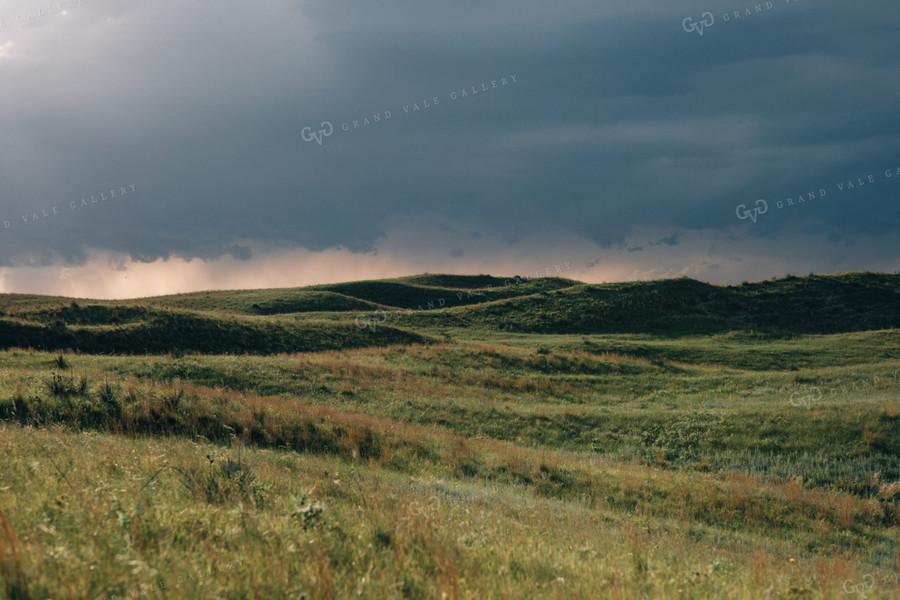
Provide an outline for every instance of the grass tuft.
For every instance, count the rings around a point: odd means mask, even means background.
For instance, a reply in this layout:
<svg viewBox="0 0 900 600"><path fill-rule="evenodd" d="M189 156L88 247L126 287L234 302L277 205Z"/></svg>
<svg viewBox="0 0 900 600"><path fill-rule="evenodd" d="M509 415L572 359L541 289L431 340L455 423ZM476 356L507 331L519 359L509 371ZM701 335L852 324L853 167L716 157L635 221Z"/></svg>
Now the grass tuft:
<svg viewBox="0 0 900 600"><path fill-rule="evenodd" d="M67 380L62 374L57 373L53 373L50 379L46 384L51 393L57 396L85 396L88 391L89 383L86 375L82 375L76 382L74 375L70 375Z"/></svg>
<svg viewBox="0 0 900 600"><path fill-rule="evenodd" d="M25 575L22 563L21 549L11 523L4 513L0 510L0 588L10 600L30 600Z"/></svg>

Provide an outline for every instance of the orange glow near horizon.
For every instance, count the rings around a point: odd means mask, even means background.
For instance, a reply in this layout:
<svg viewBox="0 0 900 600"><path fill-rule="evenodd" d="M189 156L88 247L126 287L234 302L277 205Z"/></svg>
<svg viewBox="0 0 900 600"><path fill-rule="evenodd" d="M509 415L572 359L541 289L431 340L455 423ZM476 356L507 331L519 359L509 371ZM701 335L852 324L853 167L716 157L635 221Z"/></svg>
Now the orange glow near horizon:
<svg viewBox="0 0 900 600"><path fill-rule="evenodd" d="M427 273L458 274L488 274L500 277L520 275L533 277L558 276L589 283L661 279L685 276L717 284L730 284L810 272L808 256L792 257L787 247L773 245L762 248L753 240L736 241L730 245L718 241L716 254L710 254L710 236L719 236L718 232L696 232L680 241L678 254L663 245L645 245L639 252L599 247L583 239L567 238L565 248L556 242L560 237L531 238L512 245L484 239L471 243L461 254L434 236L432 245L421 250L408 239L394 239L392 243L371 253L353 253L343 248L316 252L298 248L269 251L254 250L252 259L241 261L229 256L213 260L170 258L147 263L102 251L89 251L87 261L82 265L0 268L0 293L23 293L97 299L127 299L210 290L287 288L351 281L392 278ZM818 240L816 273L869 270L888 272L900 271L900 259L894 258L890 247L867 248L871 252L883 249L882 259L873 263L869 255L857 257L847 254L845 247L835 248ZM643 239L659 232L644 232ZM833 258L839 250L841 259Z"/></svg>

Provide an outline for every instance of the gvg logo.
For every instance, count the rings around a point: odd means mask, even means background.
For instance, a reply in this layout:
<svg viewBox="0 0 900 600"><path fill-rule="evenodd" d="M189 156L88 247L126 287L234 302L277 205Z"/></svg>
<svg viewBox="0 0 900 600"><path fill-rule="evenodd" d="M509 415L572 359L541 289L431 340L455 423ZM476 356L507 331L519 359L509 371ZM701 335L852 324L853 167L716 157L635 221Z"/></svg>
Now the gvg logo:
<svg viewBox="0 0 900 600"><path fill-rule="evenodd" d="M355 318L355 324L358 329L364 329L368 328L372 332L376 331L377 324L387 322L387 313L382 309L378 309L376 312L377 317L359 319L361 318L358 314Z"/></svg>
<svg viewBox="0 0 900 600"><path fill-rule="evenodd" d="M796 391L791 393L789 398L789 402L792 406L799 407L804 407L809 410L812 406L813 403L817 403L821 401L823 396L821 389L817 387L811 387L805 395L801 392Z"/></svg>
<svg viewBox="0 0 900 600"><path fill-rule="evenodd" d="M426 503L413 502L408 506L409 513L413 516L421 516L427 513L433 513L438 511L441 505L440 500L437 496L430 496Z"/></svg>
<svg viewBox="0 0 900 600"><path fill-rule="evenodd" d="M702 37L705 28L712 27L715 23L715 19L713 14L709 12L704 12L701 16L701 20L696 22L694 21L692 17L686 17L683 21L683 28L685 32L690 33L695 31Z"/></svg>
<svg viewBox="0 0 900 600"><path fill-rule="evenodd" d="M302 139L306 142L310 142L315 141L320 147L323 144L324 138L329 137L333 134L334 129L331 123L327 121L325 121L320 124L320 129L314 132L311 127L304 127L301 132Z"/></svg>
<svg viewBox="0 0 900 600"><path fill-rule="evenodd" d="M859 593L862 597L870 588L874 587L875 579L872 574L866 574L861 583L853 583L853 580L846 580L843 584L843 589L845 593L850 594Z"/></svg>
<svg viewBox="0 0 900 600"><path fill-rule="evenodd" d="M768 212L768 203L763 199L758 199L755 204L755 208L748 209L745 204L740 204L736 209L736 214L739 219L744 220L750 219L755 224L757 221L759 216Z"/></svg>

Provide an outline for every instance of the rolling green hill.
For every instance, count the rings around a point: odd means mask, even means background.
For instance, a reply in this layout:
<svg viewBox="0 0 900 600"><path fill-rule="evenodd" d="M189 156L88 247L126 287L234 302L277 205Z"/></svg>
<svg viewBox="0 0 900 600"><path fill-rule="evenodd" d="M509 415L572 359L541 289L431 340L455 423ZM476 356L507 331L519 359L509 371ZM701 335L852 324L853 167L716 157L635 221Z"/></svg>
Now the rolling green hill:
<svg viewBox="0 0 900 600"><path fill-rule="evenodd" d="M732 331L755 331L773 334L828 333L884 329L900 327L900 275L848 274L848 275L796 277L738 286L715 286L685 278L657 281L575 286L488 303L469 308L455 308L442 313L417 313L408 320L409 324L423 326L482 327L489 329L538 333L650 333L658 335L708 334Z"/></svg>
<svg viewBox="0 0 900 600"><path fill-rule="evenodd" d="M380 327L372 333L350 324L331 321L291 321L235 316L208 315L200 312L168 310L150 310L128 322L69 326L60 319L48 324L15 318L0 318L0 348L18 347L45 350L75 350L86 353L107 354L150 354L174 352L197 352L215 354L274 354L286 352L303 352L426 342L427 338L413 332L389 327ZM89 314L103 313L96 307L89 307Z"/></svg>
<svg viewBox="0 0 900 600"><path fill-rule="evenodd" d="M525 280L482 276L422 275L400 279L353 282L296 289L206 292L123 301L90 301L36 296L0 295L0 347L32 347L50 350L68 348L101 353L137 353L174 351L271 353L422 342L432 339L436 330L447 327L548 334L652 333L658 336L702 335L747 330L772 335L821 334L888 329L900 326L900 275L857 273L840 275L796 277L732 286L717 286L687 279L590 285L559 278ZM253 316L273 316L267 322Z"/></svg>
<svg viewBox="0 0 900 600"><path fill-rule="evenodd" d="M0 599L80 598L529 598L832 599L842 597L897 598L900 587L900 345L897 275L854 273L717 286L686 279L592 285L561 279L518 280L483 276L426 275L295 289L206 292L122 301L102 301L20 295L0 295Z"/></svg>
<svg viewBox="0 0 900 600"><path fill-rule="evenodd" d="M328 311L347 311L372 310L380 307L378 304L332 292L302 289L286 289L243 291L203 292L151 298L143 300L152 306L163 308L179 308L193 310L226 312L255 315L268 315Z"/></svg>

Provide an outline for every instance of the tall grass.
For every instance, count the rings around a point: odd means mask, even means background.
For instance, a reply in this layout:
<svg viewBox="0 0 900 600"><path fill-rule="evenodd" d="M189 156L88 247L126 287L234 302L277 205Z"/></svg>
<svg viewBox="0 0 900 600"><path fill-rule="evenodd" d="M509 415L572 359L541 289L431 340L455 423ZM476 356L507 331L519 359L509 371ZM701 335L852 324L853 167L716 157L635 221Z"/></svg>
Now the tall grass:
<svg viewBox="0 0 900 600"><path fill-rule="evenodd" d="M465 285L499 285L494 279L431 276L288 291L202 293L125 304L0 296L0 347L18 346L0 357L0 598L216 597L397 598L603 597L618 598L833 598L864 580L866 598L896 597L892 576L900 571L900 333L892 329L806 336L838 326L791 316L789 296L811 303L824 292L835 295L828 307L857 307L845 327L894 322L897 277L809 277L720 289L688 280L590 286L559 280L465 294ZM461 292L468 305L406 312L393 329L363 330L352 325L353 312L452 293Z"/></svg>
<svg viewBox="0 0 900 600"><path fill-rule="evenodd" d="M0 509L0 588L10 600L28 600L30 597L22 562L21 550L12 524L5 514Z"/></svg>

